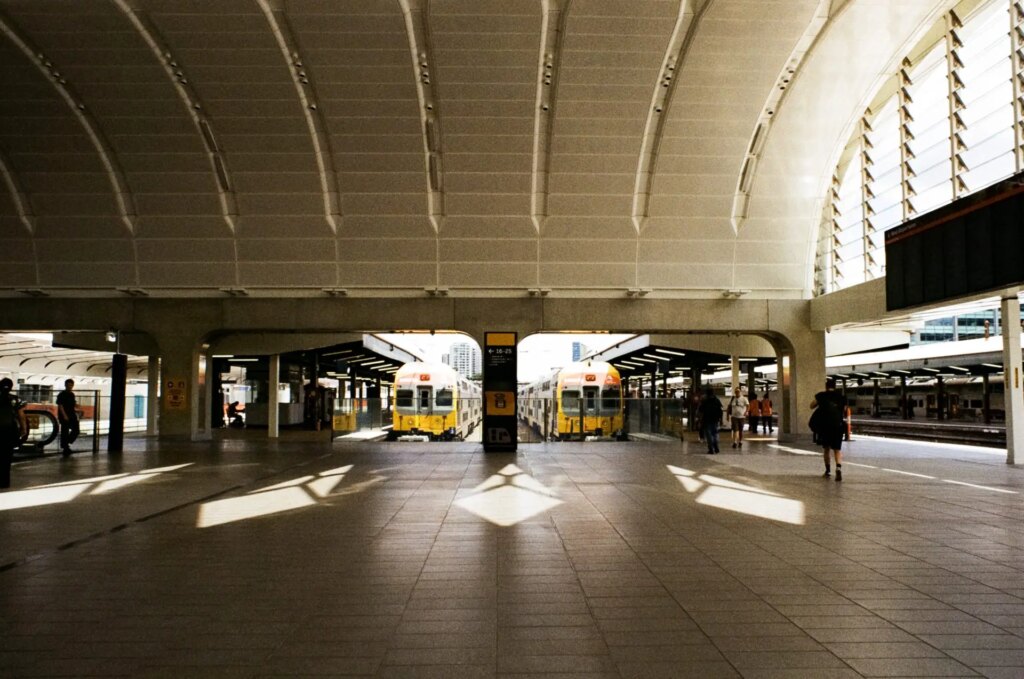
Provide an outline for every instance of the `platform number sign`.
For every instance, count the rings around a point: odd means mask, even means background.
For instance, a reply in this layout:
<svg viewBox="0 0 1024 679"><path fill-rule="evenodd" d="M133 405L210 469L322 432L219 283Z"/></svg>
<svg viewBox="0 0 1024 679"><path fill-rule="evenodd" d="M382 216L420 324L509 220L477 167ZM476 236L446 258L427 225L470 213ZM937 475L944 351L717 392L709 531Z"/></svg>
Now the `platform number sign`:
<svg viewBox="0 0 1024 679"><path fill-rule="evenodd" d="M484 392L483 434L484 449L488 452L514 452L517 447L517 408L516 399L517 377L517 333L511 332L485 332L483 393Z"/></svg>

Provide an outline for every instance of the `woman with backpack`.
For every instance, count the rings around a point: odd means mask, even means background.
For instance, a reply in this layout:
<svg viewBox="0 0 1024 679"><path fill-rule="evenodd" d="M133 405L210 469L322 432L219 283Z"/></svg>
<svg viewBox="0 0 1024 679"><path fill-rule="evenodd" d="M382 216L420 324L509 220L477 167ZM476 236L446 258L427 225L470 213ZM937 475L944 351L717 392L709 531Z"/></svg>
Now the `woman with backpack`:
<svg viewBox="0 0 1024 679"><path fill-rule="evenodd" d="M0 382L0 489L9 488L11 483L10 474L14 449L20 444L22 437L28 434L27 424L23 412L24 404L16 395L11 393L13 388L13 381L9 378L2 378Z"/></svg>
<svg viewBox="0 0 1024 679"><path fill-rule="evenodd" d="M841 449L843 440L844 426L843 414L846 407L846 397L840 392L836 391L836 380L829 378L826 383L825 391L817 393L810 406L813 411L809 424L812 431L823 448L825 467L824 477L829 479L831 470L830 462L833 455L836 463L836 482L842 482L842 472L841 468L842 456Z"/></svg>

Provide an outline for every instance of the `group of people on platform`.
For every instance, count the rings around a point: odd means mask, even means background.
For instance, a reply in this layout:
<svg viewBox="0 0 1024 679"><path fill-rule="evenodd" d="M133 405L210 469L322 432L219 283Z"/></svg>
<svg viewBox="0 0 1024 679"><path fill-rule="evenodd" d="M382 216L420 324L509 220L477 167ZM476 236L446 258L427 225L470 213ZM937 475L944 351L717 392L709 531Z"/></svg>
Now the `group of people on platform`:
<svg viewBox="0 0 1024 679"><path fill-rule="evenodd" d="M9 378L2 378L0 382L0 489L9 488L11 483L10 473L14 450L21 445L29 433L29 424L25 412L26 403L20 399L13 389L15 383ZM76 397L73 390L76 383L68 378L65 382L65 389L59 393L56 400L62 457L67 458L74 452L70 447L78 437L80 429Z"/></svg>
<svg viewBox="0 0 1024 679"><path fill-rule="evenodd" d="M761 398L748 399L739 387L735 387L728 403L725 407L709 386L698 407L699 432L706 443L708 455L719 453L719 430L724 412L729 415L733 449L742 448L745 419L750 419L750 431L756 434L758 421L764 425L763 433L773 432L773 406L767 393ZM828 379L824 391L817 393L810 405L812 415L808 425L814 435L815 441L822 446L825 466L824 478L831 478L831 463L835 461L835 481L842 482L842 443L845 437L849 441L849 407L845 396L837 390L835 379Z"/></svg>
<svg viewBox="0 0 1024 679"><path fill-rule="evenodd" d="M732 439L732 448L742 448L744 425L749 420L750 433L757 433L758 424L762 426L763 433L774 433L774 414L772 402L767 391L759 400L755 393L751 392L752 399L744 396L740 387L736 387L727 405L723 406L711 387L708 387L698 407L698 430L708 446L708 454L720 453L718 432L723 414L728 413Z"/></svg>

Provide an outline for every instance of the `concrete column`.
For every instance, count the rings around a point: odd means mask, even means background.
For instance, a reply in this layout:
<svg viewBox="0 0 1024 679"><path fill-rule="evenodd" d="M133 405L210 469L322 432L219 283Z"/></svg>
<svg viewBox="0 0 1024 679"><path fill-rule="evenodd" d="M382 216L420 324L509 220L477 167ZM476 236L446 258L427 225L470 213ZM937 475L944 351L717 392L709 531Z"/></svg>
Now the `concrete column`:
<svg viewBox="0 0 1024 679"><path fill-rule="evenodd" d="M756 373L755 371L756 363L752 361L747 366L747 389L749 398L754 399L756 396Z"/></svg>
<svg viewBox="0 0 1024 679"><path fill-rule="evenodd" d="M185 438L189 440L199 440L200 404L200 390L205 387L201 379L201 364L198 338L165 335L158 338L161 354L160 436L166 438Z"/></svg>
<svg viewBox="0 0 1024 679"><path fill-rule="evenodd" d="M740 367L739 356L734 353L731 357L731 388L729 396L733 395L731 390L740 385Z"/></svg>
<svg viewBox="0 0 1024 679"><path fill-rule="evenodd" d="M153 355L148 357L147 382L147 435L153 436L158 434L159 407L160 365L160 360L158 356Z"/></svg>
<svg viewBox="0 0 1024 679"><path fill-rule="evenodd" d="M1015 464L1015 454L1019 449L1024 454L1024 396L1021 383L1022 357L1021 347L1020 304L1017 295L1002 298L1001 307L1001 322L1003 342L1004 389L1004 406L1006 414L1007 464Z"/></svg>
<svg viewBox="0 0 1024 679"><path fill-rule="evenodd" d="M268 406L268 437L275 439L279 437L279 404L278 404L280 380L280 354L274 354L269 357L269 383Z"/></svg>
<svg viewBox="0 0 1024 679"><path fill-rule="evenodd" d="M983 420L986 425L991 424L991 400L990 377L988 373L983 373Z"/></svg>
<svg viewBox="0 0 1024 679"><path fill-rule="evenodd" d="M811 413L810 404L816 394L825 389L825 347L824 332L807 330L787 335L788 346L779 346L779 387L781 395L781 411L779 415L780 441L810 441L811 435L807 424Z"/></svg>
<svg viewBox="0 0 1024 679"><path fill-rule="evenodd" d="M905 420L909 419L909 408L907 388L907 380L905 375L900 375L900 391L901 395L900 400L901 404L901 418Z"/></svg>

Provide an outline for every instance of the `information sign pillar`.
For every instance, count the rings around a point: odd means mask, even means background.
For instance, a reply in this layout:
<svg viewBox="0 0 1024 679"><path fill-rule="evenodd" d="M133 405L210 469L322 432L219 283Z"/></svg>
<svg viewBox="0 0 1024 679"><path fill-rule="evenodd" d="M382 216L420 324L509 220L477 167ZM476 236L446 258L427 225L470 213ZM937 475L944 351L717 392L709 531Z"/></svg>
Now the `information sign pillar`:
<svg viewBox="0 0 1024 679"><path fill-rule="evenodd" d="M485 337L483 388L484 400L483 425L482 423L484 452L516 452L517 445L517 332L486 332Z"/></svg>

